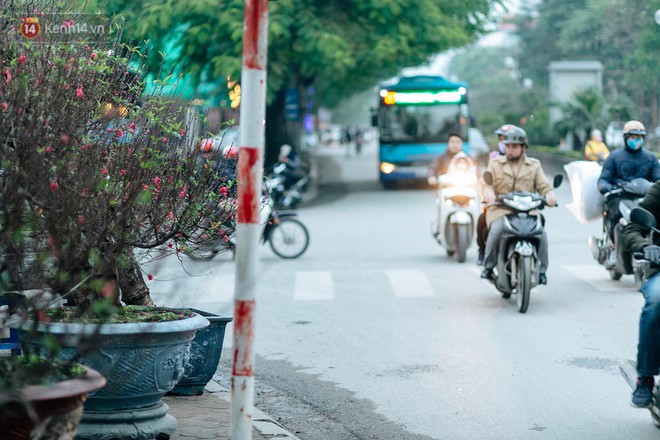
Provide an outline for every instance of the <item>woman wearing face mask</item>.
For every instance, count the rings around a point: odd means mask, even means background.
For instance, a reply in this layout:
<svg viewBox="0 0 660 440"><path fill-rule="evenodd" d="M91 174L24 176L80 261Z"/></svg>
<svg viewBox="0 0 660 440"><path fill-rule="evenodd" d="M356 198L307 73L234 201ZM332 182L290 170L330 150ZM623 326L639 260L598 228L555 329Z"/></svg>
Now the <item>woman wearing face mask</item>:
<svg viewBox="0 0 660 440"><path fill-rule="evenodd" d="M642 178L654 182L660 179L660 166L655 155L649 151L643 149L646 132L643 124L635 119L625 123L623 128L624 148L612 152L604 162L603 167L598 183L598 188L601 193L605 194L636 178ZM604 221L606 229L613 243L615 242L614 228L621 217L619 210L620 197L608 197L605 203L606 212ZM616 253L612 251L610 265L616 264Z"/></svg>

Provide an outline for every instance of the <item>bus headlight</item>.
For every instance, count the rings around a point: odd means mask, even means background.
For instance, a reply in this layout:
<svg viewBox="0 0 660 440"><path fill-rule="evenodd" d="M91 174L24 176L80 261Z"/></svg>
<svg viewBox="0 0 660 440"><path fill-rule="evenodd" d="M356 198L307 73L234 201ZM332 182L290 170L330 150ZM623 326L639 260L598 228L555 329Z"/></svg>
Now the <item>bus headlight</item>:
<svg viewBox="0 0 660 440"><path fill-rule="evenodd" d="M397 167L393 164L385 162L382 162L380 165L380 169L382 173L387 174L389 174L393 172L396 168Z"/></svg>

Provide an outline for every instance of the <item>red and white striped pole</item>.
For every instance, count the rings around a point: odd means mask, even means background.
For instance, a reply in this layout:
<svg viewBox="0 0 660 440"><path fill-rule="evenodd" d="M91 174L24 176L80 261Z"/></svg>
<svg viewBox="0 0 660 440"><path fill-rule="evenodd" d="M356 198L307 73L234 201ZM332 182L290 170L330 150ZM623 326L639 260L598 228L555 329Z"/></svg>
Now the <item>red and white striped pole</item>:
<svg viewBox="0 0 660 440"><path fill-rule="evenodd" d="M240 133L240 145L238 165L238 191L236 261L236 268L233 353L231 431L230 436L232 440L252 439L254 388L254 331L256 297L259 235L259 218L262 182L262 167L264 154L267 50L268 0L244 0L243 57L241 78Z"/></svg>

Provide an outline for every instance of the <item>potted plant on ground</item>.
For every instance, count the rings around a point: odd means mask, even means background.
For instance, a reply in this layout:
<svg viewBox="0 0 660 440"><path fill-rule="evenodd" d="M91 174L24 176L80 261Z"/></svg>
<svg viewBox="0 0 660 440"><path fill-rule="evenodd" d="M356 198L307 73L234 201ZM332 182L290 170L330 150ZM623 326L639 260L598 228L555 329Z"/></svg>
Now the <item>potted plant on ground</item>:
<svg viewBox="0 0 660 440"><path fill-rule="evenodd" d="M102 372L109 385L89 396L78 434L80 438L102 437L109 430L120 438L145 438L174 432L174 422L159 398L180 379L194 333L209 323L203 316L192 312L146 308L129 304L152 305L139 265L141 259L177 253L184 247L201 245L234 219L235 201L228 196L232 181L222 159L203 161L199 156L185 123L188 108L173 100L162 99L159 89L144 97L138 50L111 42L103 34L98 41L81 42L75 33L62 33L54 41L52 34L27 40L19 31L22 2L12 3L0 13L0 169L0 246L3 255L0 276L11 288L37 287L61 295L70 307L38 310L21 328L22 342L44 356L47 352L60 359L75 359ZM30 20L57 20L57 26L72 26L86 17L62 13L62 9L43 4L43 9L25 11Z"/></svg>

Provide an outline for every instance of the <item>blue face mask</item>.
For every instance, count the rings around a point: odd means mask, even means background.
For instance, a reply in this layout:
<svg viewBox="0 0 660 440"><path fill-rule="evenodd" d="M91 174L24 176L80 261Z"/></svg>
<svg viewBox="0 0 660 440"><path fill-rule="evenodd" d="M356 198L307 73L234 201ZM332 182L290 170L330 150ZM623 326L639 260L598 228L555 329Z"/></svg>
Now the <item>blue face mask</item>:
<svg viewBox="0 0 660 440"><path fill-rule="evenodd" d="M627 145L631 150L636 151L642 148L644 142L644 138L632 138L627 140Z"/></svg>

